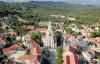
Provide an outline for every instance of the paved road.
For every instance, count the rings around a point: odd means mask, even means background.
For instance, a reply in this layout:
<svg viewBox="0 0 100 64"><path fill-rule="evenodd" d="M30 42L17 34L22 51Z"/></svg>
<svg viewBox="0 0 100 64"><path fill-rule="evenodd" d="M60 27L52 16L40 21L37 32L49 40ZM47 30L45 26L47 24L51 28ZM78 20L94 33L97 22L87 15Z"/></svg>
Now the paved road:
<svg viewBox="0 0 100 64"><path fill-rule="evenodd" d="M57 59L55 59L56 57L56 56L54 52L55 51L50 51L50 58L51 62L50 60L51 64L55 64L55 60Z"/></svg>

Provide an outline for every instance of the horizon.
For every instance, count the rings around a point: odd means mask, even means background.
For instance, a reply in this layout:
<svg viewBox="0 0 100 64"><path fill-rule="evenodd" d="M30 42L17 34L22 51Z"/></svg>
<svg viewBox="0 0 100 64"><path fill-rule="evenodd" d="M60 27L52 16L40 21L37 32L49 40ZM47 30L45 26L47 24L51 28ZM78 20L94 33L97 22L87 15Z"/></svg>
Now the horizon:
<svg viewBox="0 0 100 64"><path fill-rule="evenodd" d="M72 4L76 4L87 5L100 5L99 2L100 4L100 0L0 0L0 1L9 2L23 2L36 1L46 1L59 2L63 2Z"/></svg>

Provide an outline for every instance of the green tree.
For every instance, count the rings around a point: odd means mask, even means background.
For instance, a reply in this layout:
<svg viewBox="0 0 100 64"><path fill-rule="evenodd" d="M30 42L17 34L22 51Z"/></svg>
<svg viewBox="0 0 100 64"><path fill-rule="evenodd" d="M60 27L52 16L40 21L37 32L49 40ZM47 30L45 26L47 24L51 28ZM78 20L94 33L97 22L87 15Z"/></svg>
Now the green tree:
<svg viewBox="0 0 100 64"><path fill-rule="evenodd" d="M62 47L58 47L57 50L57 57L56 64L62 64Z"/></svg>
<svg viewBox="0 0 100 64"><path fill-rule="evenodd" d="M29 31L27 29L23 28L22 23L16 20L18 19L14 18L11 20L11 21L10 25L12 29L15 29L13 30L19 34L17 35L23 35L27 33Z"/></svg>
<svg viewBox="0 0 100 64"><path fill-rule="evenodd" d="M62 34L62 33L58 31L57 32L56 30L55 35L57 42L57 46L61 46L62 40L61 42Z"/></svg>
<svg viewBox="0 0 100 64"><path fill-rule="evenodd" d="M93 32L91 33L91 37L99 37L100 35L100 31L96 32Z"/></svg>
<svg viewBox="0 0 100 64"><path fill-rule="evenodd" d="M72 33L72 29L70 28L66 28L66 32L70 34Z"/></svg>
<svg viewBox="0 0 100 64"><path fill-rule="evenodd" d="M41 39L44 34L45 36L45 33L38 32L40 33L36 34L33 33L31 37L32 37L32 39L36 41L40 46L43 46Z"/></svg>
<svg viewBox="0 0 100 64"><path fill-rule="evenodd" d="M6 41L8 45L14 44L14 43L16 40L15 36L7 35L6 36Z"/></svg>
<svg viewBox="0 0 100 64"><path fill-rule="evenodd" d="M83 49L79 46L77 46L76 49L77 53L80 54L81 54L82 50Z"/></svg>

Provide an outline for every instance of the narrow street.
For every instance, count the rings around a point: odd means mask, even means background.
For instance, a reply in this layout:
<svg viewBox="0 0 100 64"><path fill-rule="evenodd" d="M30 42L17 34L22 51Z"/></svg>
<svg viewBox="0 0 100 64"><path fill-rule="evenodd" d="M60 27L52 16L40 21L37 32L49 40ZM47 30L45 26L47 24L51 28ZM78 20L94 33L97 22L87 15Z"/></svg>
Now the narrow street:
<svg viewBox="0 0 100 64"><path fill-rule="evenodd" d="M56 55L55 55L54 51L50 51L50 62L51 64L55 64L56 59Z"/></svg>

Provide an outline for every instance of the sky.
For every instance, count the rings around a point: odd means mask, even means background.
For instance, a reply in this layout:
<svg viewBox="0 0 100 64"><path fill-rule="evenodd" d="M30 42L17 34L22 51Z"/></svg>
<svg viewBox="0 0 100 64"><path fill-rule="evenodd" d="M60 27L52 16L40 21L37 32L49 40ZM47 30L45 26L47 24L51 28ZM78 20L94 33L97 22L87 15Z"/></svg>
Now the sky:
<svg viewBox="0 0 100 64"><path fill-rule="evenodd" d="M32 0L35 1L48 1L61 2L65 2L75 4L82 4L95 5L100 5L99 2L100 4L100 0ZM0 1L13 2L27 2L31 0L0 0Z"/></svg>

